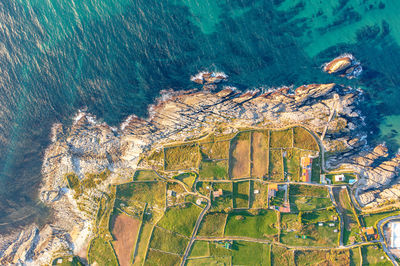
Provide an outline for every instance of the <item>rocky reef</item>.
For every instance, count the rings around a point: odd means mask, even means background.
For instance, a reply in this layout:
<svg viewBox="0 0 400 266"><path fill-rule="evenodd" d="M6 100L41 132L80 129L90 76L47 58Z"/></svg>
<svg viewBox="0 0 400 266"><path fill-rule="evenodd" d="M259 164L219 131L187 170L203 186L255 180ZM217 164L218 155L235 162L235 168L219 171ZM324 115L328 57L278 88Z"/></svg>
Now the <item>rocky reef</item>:
<svg viewBox="0 0 400 266"><path fill-rule="evenodd" d="M323 70L328 73L336 75L350 79L358 77L360 75L362 71L362 67L360 63L350 54L345 54L336 58L329 62L324 65Z"/></svg>
<svg viewBox="0 0 400 266"><path fill-rule="evenodd" d="M301 125L313 131L323 144L326 155L325 166L332 169L340 167L354 171L359 175L358 190L360 205L369 206L379 203L378 198L386 198L385 190L379 190L385 186L391 186L400 161L399 157L381 159L387 155L384 145L371 149L366 143L363 119L357 108L358 103L361 99L361 91L333 84L310 84L293 89L285 87L265 92L258 90L242 92L232 87L224 87L214 91L199 89L188 91L163 91L161 96L149 110L149 118L143 119L132 115L118 128L113 128L82 112L78 114L72 126L67 128L60 124L54 125L51 138L52 142L46 152L43 164L43 182L40 192L40 199L54 210L54 221L43 228L32 226L9 237L0 243L0 264L17 263L36 264L50 264L55 257L70 254L85 256L88 243L93 236L100 199L116 184L127 182L131 179L142 155L154 150L171 141L194 139L209 133L220 134L232 133L244 128L281 128L290 125ZM68 175L76 177L85 187L84 191L73 190ZM335 64L330 67L332 71L344 68Z"/></svg>

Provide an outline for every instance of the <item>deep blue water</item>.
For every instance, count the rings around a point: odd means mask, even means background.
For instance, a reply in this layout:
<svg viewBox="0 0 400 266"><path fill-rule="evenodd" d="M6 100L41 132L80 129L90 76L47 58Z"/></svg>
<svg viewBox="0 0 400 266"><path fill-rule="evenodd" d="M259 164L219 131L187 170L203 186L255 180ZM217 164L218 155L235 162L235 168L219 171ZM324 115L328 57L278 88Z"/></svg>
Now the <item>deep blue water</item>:
<svg viewBox="0 0 400 266"><path fill-rule="evenodd" d="M363 88L366 92L365 113L370 124L371 142L387 141L392 151L397 151L400 143L396 130L400 130L400 76L398 72L400 68L400 2L396 0L319 1L277 0L94 0L77 1L71 0L2 0L0 4L0 230L4 232L8 227L44 221L48 211L38 203L36 193L41 178L40 171L43 153L49 142L48 138L51 125L55 122L69 123L79 108L87 107L88 111L112 125L117 125L131 113L146 117L147 108L162 89L187 89L194 85L189 82L189 76L203 69L225 71L230 77L230 82L242 89L311 83L335 82ZM345 52L351 53L363 64L364 72L359 79L350 81L330 76L321 71L320 65Z"/></svg>

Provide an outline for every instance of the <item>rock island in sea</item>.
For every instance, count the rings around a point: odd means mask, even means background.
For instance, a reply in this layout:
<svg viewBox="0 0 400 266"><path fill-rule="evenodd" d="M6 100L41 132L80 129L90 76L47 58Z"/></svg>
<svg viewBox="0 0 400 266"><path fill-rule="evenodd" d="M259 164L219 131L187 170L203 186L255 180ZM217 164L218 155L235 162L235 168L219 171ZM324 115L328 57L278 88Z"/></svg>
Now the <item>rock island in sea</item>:
<svg viewBox="0 0 400 266"><path fill-rule="evenodd" d="M259 90L241 92L236 88L213 84L189 91L164 91L155 104L149 108L149 117L144 119L132 115L118 128L114 128L81 111L70 128L58 123L52 129L51 144L47 149L43 163L43 182L40 192L40 199L54 210L53 222L41 228L34 225L3 238L0 244L1 264L19 263L36 265L56 263L104 265L155 264L167 265L223 263L244 264L273 263L279 265L289 264L295 261L299 264L308 257L317 257L328 263L359 263L361 254L371 261L384 262L394 259L382 231L385 224L377 224L383 218L397 217L399 205L397 199L399 187L394 180L400 163L400 156L389 157L386 146L370 147L366 141L366 126L358 107L362 100L362 91L334 84L310 84L293 89L284 87L266 92ZM213 79L224 80L226 76L207 73L192 78L199 83L212 83Z"/></svg>

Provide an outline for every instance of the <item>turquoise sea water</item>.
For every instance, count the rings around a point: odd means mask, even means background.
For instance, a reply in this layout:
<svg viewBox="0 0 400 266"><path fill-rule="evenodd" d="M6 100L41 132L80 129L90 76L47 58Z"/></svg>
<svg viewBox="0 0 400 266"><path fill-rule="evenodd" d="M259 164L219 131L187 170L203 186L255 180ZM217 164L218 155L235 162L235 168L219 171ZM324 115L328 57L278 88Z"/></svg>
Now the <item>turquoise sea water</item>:
<svg viewBox="0 0 400 266"><path fill-rule="evenodd" d="M230 76L230 83L242 89L311 83L335 82L363 88L365 92L365 102L362 107L370 127L370 142L386 141L394 152L399 148L400 107L400 45L400 2L396 0L334 0L330 1L314 0L223 0L219 1L205 0L87 0L83 1L67 0L40 1L36 0L2 0L0 4L0 232L6 231L8 226L22 225L33 221L42 222L47 215L47 209L37 203L36 194L40 178L41 158L47 145L50 127L55 122L69 123L79 108L87 107L88 111L112 125L117 125L129 114L146 115L146 109L162 89L187 89L194 85L189 82L190 75L204 69L224 71ZM345 52L353 54L363 64L364 72L358 80L346 80L327 75L319 69L323 63Z"/></svg>

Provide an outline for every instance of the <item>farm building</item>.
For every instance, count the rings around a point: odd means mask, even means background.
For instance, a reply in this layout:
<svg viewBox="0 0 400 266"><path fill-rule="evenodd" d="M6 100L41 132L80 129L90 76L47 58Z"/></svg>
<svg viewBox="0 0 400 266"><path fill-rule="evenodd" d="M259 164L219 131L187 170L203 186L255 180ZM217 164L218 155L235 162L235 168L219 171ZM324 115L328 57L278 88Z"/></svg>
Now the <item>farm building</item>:
<svg viewBox="0 0 400 266"><path fill-rule="evenodd" d="M301 180L304 182L311 182L312 163L312 161L313 159L309 157L301 157L301 169L302 167L301 174Z"/></svg>

